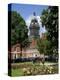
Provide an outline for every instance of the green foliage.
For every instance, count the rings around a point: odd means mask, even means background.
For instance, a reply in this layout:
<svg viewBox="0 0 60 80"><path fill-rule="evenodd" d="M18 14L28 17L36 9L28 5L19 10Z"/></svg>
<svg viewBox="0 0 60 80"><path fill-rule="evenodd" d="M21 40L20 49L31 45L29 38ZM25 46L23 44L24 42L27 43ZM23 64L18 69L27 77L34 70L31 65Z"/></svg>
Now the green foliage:
<svg viewBox="0 0 60 80"><path fill-rule="evenodd" d="M21 14L16 13L18 12L12 11L11 14L11 42L12 46L15 42L16 45L16 42L21 43L19 44L23 45L24 39L27 43L26 39L28 38L28 30L26 24L24 20L20 15Z"/></svg>
<svg viewBox="0 0 60 80"><path fill-rule="evenodd" d="M37 48L41 55L42 54L48 54L50 50L49 50L51 42L50 44L50 40L49 42L46 38L45 40L39 39L37 42Z"/></svg>
<svg viewBox="0 0 60 80"><path fill-rule="evenodd" d="M22 51L23 46L24 47L27 47L29 42L28 37L28 29L24 20L21 16L20 14L15 11L10 11L12 12L8 12L12 14L7 15L11 17L11 45L13 45L17 43L17 41L20 45L21 51ZM23 52L21 52L21 53L22 53Z"/></svg>
<svg viewBox="0 0 60 80"><path fill-rule="evenodd" d="M49 9L43 10L41 18L42 25L45 26L48 34L47 36L49 41L51 42L51 48L52 54L54 50L54 53L59 53L57 52L58 50L58 7L56 6L51 6L49 7L47 8Z"/></svg>

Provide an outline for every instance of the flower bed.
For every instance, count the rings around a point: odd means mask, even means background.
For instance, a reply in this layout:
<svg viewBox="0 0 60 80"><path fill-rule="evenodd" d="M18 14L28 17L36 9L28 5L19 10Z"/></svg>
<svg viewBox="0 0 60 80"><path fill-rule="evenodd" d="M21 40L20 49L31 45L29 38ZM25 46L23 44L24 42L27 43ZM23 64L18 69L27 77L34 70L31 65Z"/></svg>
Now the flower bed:
<svg viewBox="0 0 60 80"><path fill-rule="evenodd" d="M34 65L31 61L31 63L22 63L15 65L17 64L12 65L12 76L14 76L15 75L16 77L15 72L20 76L22 75L23 76L32 75L41 75L50 74L54 74L58 73L58 65L57 64L55 65L41 65L38 63L39 64L35 63ZM21 74L21 75L20 75L20 74Z"/></svg>

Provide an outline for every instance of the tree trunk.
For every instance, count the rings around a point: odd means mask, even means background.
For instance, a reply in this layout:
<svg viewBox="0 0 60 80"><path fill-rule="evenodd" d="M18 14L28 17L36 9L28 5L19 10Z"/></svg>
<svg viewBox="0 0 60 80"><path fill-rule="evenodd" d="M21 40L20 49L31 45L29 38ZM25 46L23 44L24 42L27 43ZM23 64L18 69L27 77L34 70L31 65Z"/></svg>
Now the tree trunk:
<svg viewBox="0 0 60 80"><path fill-rule="evenodd" d="M45 61L45 55L43 54L42 64L44 65Z"/></svg>
<svg viewBox="0 0 60 80"><path fill-rule="evenodd" d="M20 47L21 53L20 52L20 57L22 57L22 44Z"/></svg>

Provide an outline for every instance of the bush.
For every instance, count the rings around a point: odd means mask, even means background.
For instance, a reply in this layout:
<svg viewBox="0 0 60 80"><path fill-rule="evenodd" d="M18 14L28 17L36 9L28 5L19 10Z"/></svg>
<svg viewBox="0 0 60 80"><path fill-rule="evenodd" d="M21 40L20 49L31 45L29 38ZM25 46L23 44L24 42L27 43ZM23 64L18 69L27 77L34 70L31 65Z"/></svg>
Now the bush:
<svg viewBox="0 0 60 80"><path fill-rule="evenodd" d="M38 58L31 57L29 58L22 58L12 59L11 62L14 63L22 62L26 62L33 61L34 62L38 60Z"/></svg>

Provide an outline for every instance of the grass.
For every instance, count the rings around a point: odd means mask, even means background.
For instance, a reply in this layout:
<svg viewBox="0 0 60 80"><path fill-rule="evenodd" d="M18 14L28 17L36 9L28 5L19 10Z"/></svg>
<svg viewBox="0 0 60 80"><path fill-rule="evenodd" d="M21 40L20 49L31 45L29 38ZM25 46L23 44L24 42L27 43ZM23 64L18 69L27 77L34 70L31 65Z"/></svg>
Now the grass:
<svg viewBox="0 0 60 80"><path fill-rule="evenodd" d="M22 62L18 63L12 63L12 65L20 65L18 64L22 65L24 64L27 65L25 64L29 65L33 65L33 62Z"/></svg>
<svg viewBox="0 0 60 80"><path fill-rule="evenodd" d="M38 63L34 63L34 64L31 62L24 62L22 63L13 63L12 66L12 76L23 76L27 75L25 76L30 75L36 75L49 74L53 74L58 73L58 65L56 64L55 66L53 62L52 66L51 63L45 62L45 63L44 67L42 64ZM51 65L46 65L49 64Z"/></svg>
<svg viewBox="0 0 60 80"><path fill-rule="evenodd" d="M22 76L24 74L22 70L23 69L12 69L12 76Z"/></svg>

